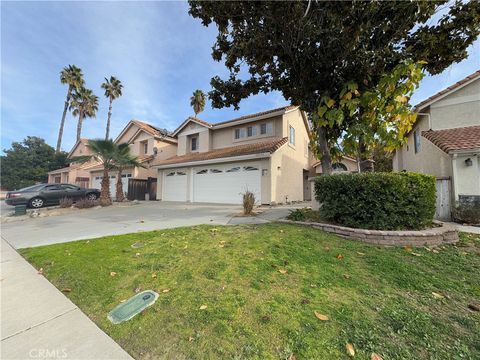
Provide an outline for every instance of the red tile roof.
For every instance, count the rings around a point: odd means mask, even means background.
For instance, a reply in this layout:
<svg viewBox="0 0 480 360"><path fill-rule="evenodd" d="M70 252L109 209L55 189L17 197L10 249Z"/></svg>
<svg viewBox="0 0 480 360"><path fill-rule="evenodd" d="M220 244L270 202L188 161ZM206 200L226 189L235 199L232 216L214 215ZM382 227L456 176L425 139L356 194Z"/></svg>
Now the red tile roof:
<svg viewBox="0 0 480 360"><path fill-rule="evenodd" d="M103 168L104 168L102 164L97 162L85 167L84 170L93 171L103 170ZM145 156L141 156L137 157L137 161L143 164L144 163L151 161L154 157L153 155L143 155Z"/></svg>
<svg viewBox="0 0 480 360"><path fill-rule="evenodd" d="M138 126L141 129L150 134L154 136L166 136L171 137L171 133L169 132L165 129L158 128L152 125L139 120L132 120L131 122Z"/></svg>
<svg viewBox="0 0 480 360"><path fill-rule="evenodd" d="M480 70L479 70L468 76L454 84L439 92L431 96L418 104L414 106L414 111L417 111L424 107L427 104L433 101L449 92L458 88L464 84L478 77L480 77Z"/></svg>
<svg viewBox="0 0 480 360"><path fill-rule="evenodd" d="M274 138L274 139L261 142L246 144L217 149L206 152L191 153L180 156L175 156L165 160L152 161L152 166L161 165L168 165L173 164L199 161L222 158L262 153L272 153L279 149L282 146L287 143L287 137L282 138Z"/></svg>
<svg viewBox="0 0 480 360"><path fill-rule="evenodd" d="M451 151L462 150L471 150L480 149L480 126L472 126L466 127L442 130L430 130L422 132L422 136L430 141L442 150L447 153Z"/></svg>

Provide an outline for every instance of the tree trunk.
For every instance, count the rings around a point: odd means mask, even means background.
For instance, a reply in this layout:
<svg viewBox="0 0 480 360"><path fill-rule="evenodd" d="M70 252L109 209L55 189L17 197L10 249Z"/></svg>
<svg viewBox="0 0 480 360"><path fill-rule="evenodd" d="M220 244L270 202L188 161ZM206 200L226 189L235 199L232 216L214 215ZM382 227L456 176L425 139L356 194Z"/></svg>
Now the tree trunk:
<svg viewBox="0 0 480 360"><path fill-rule="evenodd" d="M113 100L111 97L110 100L108 115L107 120L106 133L105 140L108 140L109 138L110 124L112 112L112 104Z"/></svg>
<svg viewBox="0 0 480 360"><path fill-rule="evenodd" d="M317 149L321 157L320 159L322 168L322 175L331 175L332 171L332 167L331 160L330 150L328 145L327 132L325 127L317 127L318 140Z"/></svg>
<svg viewBox="0 0 480 360"><path fill-rule="evenodd" d="M101 184L101 190L100 203L102 206L106 206L111 205L111 200L109 188L110 187L109 180L109 174L108 169L104 166L103 176Z"/></svg>
<svg viewBox="0 0 480 360"><path fill-rule="evenodd" d="M62 117L57 141L56 149L56 153L59 153L61 150L61 144L63 135L64 127L66 116L68 110L68 106L70 101L72 86L69 86L66 98Z"/></svg>
<svg viewBox="0 0 480 360"><path fill-rule="evenodd" d="M123 202L125 199L123 190L122 175L122 168L119 168L118 171L116 187L116 201L119 202Z"/></svg>
<svg viewBox="0 0 480 360"><path fill-rule="evenodd" d="M77 125L77 134L76 139L78 143L79 139L80 141L82 128L83 122L83 111L80 111Z"/></svg>
<svg viewBox="0 0 480 360"><path fill-rule="evenodd" d="M369 159L367 146L362 135L360 135L359 138L359 148L358 146L359 151L360 167L360 172L373 172L374 170L373 166L373 162L370 158Z"/></svg>

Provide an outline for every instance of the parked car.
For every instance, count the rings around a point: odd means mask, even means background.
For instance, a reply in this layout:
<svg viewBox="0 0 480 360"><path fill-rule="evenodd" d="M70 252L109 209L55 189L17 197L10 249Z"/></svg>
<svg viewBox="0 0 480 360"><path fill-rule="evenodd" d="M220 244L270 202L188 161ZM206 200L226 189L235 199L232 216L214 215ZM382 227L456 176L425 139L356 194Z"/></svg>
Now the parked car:
<svg viewBox="0 0 480 360"><path fill-rule="evenodd" d="M81 188L75 185L69 184L38 184L18 190L7 192L5 202L9 205L26 205L32 208L40 208L47 205L54 205L59 204L61 199L66 198L70 198L74 201L85 198L91 200L97 200L100 196L100 190L92 188L88 189Z"/></svg>

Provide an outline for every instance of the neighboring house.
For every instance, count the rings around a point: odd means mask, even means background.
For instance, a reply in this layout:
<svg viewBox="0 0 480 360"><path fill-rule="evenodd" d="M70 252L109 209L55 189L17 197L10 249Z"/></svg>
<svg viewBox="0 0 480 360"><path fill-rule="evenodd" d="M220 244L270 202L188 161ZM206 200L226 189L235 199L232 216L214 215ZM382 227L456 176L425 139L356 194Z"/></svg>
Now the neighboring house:
<svg viewBox="0 0 480 360"><path fill-rule="evenodd" d="M52 171L48 173L48 183L69 183L77 185L83 187L89 187L90 183L90 176L89 172L84 169L93 163L91 162L86 164L70 163L68 167L63 168ZM70 159L74 157L87 155L92 154L87 146L89 140L82 138L77 141L68 155L67 158Z"/></svg>
<svg viewBox="0 0 480 360"><path fill-rule="evenodd" d="M339 161L332 161L332 173L351 172L358 172L357 160L347 156L343 156ZM314 170L314 175L319 175L323 174L322 166L320 161L316 161L312 166Z"/></svg>
<svg viewBox="0 0 480 360"><path fill-rule="evenodd" d="M156 178L157 172L149 166L154 158L161 160L174 156L177 152L176 148L177 140L167 131L138 120L131 120L120 133L114 141L116 144L127 143L130 145L130 150L131 154L137 157L139 162L146 167L131 167L122 170L122 181L124 193L127 193L129 179L141 179ZM103 165L96 163L86 167L85 170L89 172L89 177L93 188L101 188L101 181L103 177ZM114 198L116 190L116 185L117 171L114 170L109 172L110 180L110 193Z"/></svg>
<svg viewBox="0 0 480 360"><path fill-rule="evenodd" d="M312 161L308 147L309 139L309 128L306 114L296 106L289 106L245 116L231 120L213 124L191 117L186 120L171 134L179 140L176 155L163 159L156 157L150 165L158 170L157 185L157 199L167 201L207 202L216 203L242 203L242 194L248 189L254 193L258 203L264 204L283 203L293 201L302 201L310 198L308 179Z"/></svg>
<svg viewBox="0 0 480 360"><path fill-rule="evenodd" d="M480 201L480 70L434 95L418 104L414 109L418 114L418 118L414 127L408 135L407 143L395 152L393 160L393 171L410 171L431 174L437 177L437 218L448 218L450 214L451 203L475 201Z"/></svg>

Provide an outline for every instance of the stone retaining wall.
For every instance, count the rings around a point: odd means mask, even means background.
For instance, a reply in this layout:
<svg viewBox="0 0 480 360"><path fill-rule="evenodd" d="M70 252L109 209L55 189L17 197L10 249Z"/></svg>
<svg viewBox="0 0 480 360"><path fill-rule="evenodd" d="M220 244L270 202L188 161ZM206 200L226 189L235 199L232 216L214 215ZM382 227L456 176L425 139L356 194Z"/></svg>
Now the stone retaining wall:
<svg viewBox="0 0 480 360"><path fill-rule="evenodd" d="M421 246L440 245L448 243L455 243L459 240L458 236L458 232L452 225L445 225L429 229L418 231L394 231L372 230L352 228L323 223L302 222L287 220L280 220L281 223L296 224L310 227L325 231L345 238L357 240L371 244L386 246Z"/></svg>

